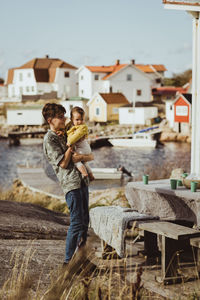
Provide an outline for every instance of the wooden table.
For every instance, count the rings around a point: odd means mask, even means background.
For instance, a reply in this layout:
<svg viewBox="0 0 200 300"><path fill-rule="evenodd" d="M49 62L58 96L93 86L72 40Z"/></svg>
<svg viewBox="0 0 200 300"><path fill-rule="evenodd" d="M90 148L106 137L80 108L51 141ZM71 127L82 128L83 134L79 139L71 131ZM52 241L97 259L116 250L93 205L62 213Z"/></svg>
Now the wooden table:
<svg viewBox="0 0 200 300"><path fill-rule="evenodd" d="M161 245L161 273L162 271L161 277L156 277L157 281L162 282L166 284L177 282L184 278L178 274L177 267L178 269L177 252L183 249L183 245L182 241L186 242L187 240L190 244L190 238L200 237L200 231L187 227L168 222L152 222L139 224L139 229L144 230L144 247L147 255L147 259L151 258L158 251L157 240L157 235L160 235L162 240Z"/></svg>

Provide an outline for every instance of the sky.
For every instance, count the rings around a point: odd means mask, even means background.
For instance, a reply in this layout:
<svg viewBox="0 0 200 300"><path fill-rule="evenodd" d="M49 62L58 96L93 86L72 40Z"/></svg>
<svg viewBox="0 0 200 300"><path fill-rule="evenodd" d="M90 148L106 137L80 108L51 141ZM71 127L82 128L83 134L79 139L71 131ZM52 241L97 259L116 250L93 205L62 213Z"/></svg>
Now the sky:
<svg viewBox="0 0 200 300"><path fill-rule="evenodd" d="M59 0L0 0L0 24L1 28L0 47L0 77L6 78L6 72L9 68L18 67L36 57L41 58L48 54L51 58L59 58L77 67L84 65L113 65L118 58L123 63L128 63L131 59L135 59L136 64L164 64L167 69L166 76L170 77L174 73L180 73L192 67L192 17L184 11L172 10L165 9L162 0Z"/></svg>

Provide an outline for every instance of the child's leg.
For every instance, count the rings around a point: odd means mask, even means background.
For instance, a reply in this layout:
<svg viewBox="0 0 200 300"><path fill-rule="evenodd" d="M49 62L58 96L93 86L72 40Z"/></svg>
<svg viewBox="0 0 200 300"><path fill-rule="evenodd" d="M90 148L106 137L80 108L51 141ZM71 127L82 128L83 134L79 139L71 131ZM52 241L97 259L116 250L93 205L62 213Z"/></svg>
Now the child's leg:
<svg viewBox="0 0 200 300"><path fill-rule="evenodd" d="M84 165L86 167L87 171L90 181L96 180L95 179L95 178L90 167L89 167L88 163L85 162Z"/></svg>
<svg viewBox="0 0 200 300"><path fill-rule="evenodd" d="M87 168L85 167L83 163L80 162L76 164L76 166L77 168L84 177L87 176L88 176Z"/></svg>

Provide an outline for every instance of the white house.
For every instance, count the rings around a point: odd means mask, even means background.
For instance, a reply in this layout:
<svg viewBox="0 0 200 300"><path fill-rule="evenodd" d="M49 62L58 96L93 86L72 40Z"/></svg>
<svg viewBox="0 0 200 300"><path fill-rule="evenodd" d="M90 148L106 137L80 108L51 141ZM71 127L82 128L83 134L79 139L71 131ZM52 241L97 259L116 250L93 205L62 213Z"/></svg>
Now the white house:
<svg viewBox="0 0 200 300"><path fill-rule="evenodd" d="M149 103L147 104L148 103L137 102L134 108L131 104L119 108L119 124L126 124L143 125L147 125L151 119L156 118L158 115L158 108Z"/></svg>
<svg viewBox="0 0 200 300"><path fill-rule="evenodd" d="M51 58L47 56L44 58L36 58L32 60L17 68L9 69L7 73L7 77L5 83L8 87L8 97L17 97L21 98L21 95L41 95L45 93L57 92L57 98L68 98L77 95L77 77L76 73L77 68L59 59Z"/></svg>
<svg viewBox="0 0 200 300"><path fill-rule="evenodd" d="M0 99L7 97L8 93L8 90L7 86L6 86L2 83L0 83Z"/></svg>
<svg viewBox="0 0 200 300"><path fill-rule="evenodd" d="M174 126L174 99L169 100L165 101L165 114L166 118L169 123L170 128L173 128Z"/></svg>
<svg viewBox="0 0 200 300"><path fill-rule="evenodd" d="M117 60L115 65L107 66L83 66L78 69L79 96L91 99L92 95L93 95L97 92L102 93L123 93L130 102L134 101L151 102L151 93L152 87L156 87L161 85L162 80L165 69L164 65L136 65L133 59L130 64L120 64L120 60Z"/></svg>
<svg viewBox="0 0 200 300"><path fill-rule="evenodd" d="M7 107L7 112L6 110L7 118L7 125L40 125L44 124L44 120L42 114L42 110L43 106L39 105L22 105L18 104L20 105L11 105Z"/></svg>
<svg viewBox="0 0 200 300"><path fill-rule="evenodd" d="M85 119L88 120L89 116L89 109L87 105L88 101L88 99L80 97L72 97L67 100L63 101L60 102L60 104L64 106L66 110L66 116L69 117L70 117L70 112L73 107L78 106L82 108L85 112Z"/></svg>

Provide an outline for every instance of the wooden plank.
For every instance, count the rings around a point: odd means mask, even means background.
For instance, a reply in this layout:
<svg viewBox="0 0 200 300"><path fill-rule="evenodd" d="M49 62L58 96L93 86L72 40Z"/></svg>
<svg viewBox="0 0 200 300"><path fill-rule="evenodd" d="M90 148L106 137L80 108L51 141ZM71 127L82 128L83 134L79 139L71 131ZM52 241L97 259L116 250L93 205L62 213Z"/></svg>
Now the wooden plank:
<svg viewBox="0 0 200 300"><path fill-rule="evenodd" d="M200 238L194 238L190 239L190 245L195 247L200 248Z"/></svg>
<svg viewBox="0 0 200 300"><path fill-rule="evenodd" d="M170 238L177 240L180 239L185 239L189 237L200 237L200 231L198 231L194 229L168 222L148 222L150 223L145 223L139 224L139 229L145 230L150 232L154 233Z"/></svg>

